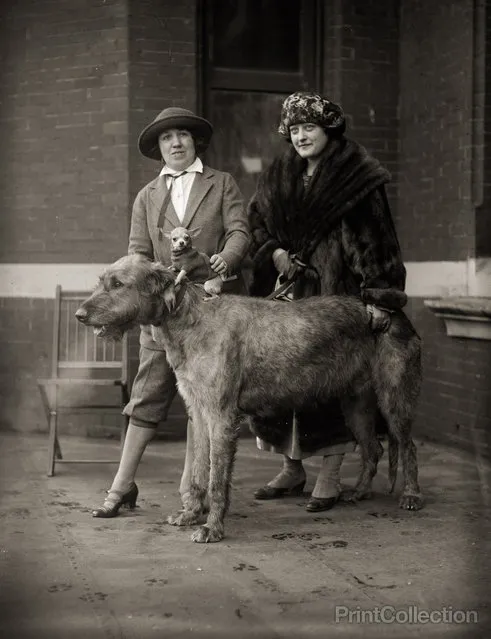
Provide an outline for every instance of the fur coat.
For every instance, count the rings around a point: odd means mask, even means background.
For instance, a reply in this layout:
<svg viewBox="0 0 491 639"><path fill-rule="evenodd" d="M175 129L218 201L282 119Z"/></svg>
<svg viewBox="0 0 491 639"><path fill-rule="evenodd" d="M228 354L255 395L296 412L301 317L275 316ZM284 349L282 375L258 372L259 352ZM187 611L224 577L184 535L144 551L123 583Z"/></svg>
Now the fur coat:
<svg viewBox="0 0 491 639"><path fill-rule="evenodd" d="M406 274L384 186L390 179L389 173L356 142L343 137L329 143L319 165L306 187L302 178L306 165L293 148L275 160L260 178L256 192L249 204L248 213L252 236L251 254L252 268L251 295L266 296L273 291L278 275L272 259L274 250L281 247L308 265L305 273L297 278L294 290L294 298L316 294L346 294L359 296L364 302L391 311L397 311L405 305L407 298L404 292ZM301 448L306 452L312 452L328 445L353 438L346 427L337 399L333 398L329 405L309 407L296 415ZM255 423L252 428L256 435L273 445L281 445L291 417L284 415L267 423Z"/></svg>

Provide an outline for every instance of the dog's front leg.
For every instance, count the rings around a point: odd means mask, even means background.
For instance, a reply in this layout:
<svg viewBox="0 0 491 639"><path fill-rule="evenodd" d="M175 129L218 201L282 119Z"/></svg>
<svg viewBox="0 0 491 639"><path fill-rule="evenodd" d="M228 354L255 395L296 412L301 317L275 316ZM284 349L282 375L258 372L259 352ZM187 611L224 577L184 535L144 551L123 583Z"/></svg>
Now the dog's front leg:
<svg viewBox="0 0 491 639"><path fill-rule="evenodd" d="M224 536L224 519L229 506L230 496L230 487L239 431L232 420L224 422L222 417L210 420L210 472L208 488L208 496L210 509L206 523L193 533L192 540L199 543L219 542Z"/></svg>
<svg viewBox="0 0 491 639"><path fill-rule="evenodd" d="M194 449L193 432L192 417L189 415L187 425L186 448L184 466L179 488L179 492L181 496L182 503L184 507L189 498L192 480L192 468L194 457Z"/></svg>
<svg viewBox="0 0 491 639"><path fill-rule="evenodd" d="M170 515L167 520L169 524L180 526L193 525L202 521L207 510L206 495L206 489L208 481L209 471L209 445L208 434L200 415L195 411L193 411L193 418L188 421L188 438L192 439L193 452L192 457L189 489L183 502L183 510L174 515Z"/></svg>

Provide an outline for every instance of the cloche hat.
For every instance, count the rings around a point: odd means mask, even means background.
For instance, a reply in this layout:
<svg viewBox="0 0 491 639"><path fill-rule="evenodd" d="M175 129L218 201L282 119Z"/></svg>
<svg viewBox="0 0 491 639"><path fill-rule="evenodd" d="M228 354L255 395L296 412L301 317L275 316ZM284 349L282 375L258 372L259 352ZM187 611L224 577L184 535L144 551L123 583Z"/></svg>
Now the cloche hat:
<svg viewBox="0 0 491 639"><path fill-rule="evenodd" d="M158 143L158 138L163 131L174 128L188 130L195 138L199 138L201 142L200 148L197 151L204 151L209 145L213 132L213 128L210 122L203 118L197 116L189 110L179 107L168 107L159 113L153 121L141 132L138 142L138 147L141 153L146 157L156 160L161 160L161 154Z"/></svg>

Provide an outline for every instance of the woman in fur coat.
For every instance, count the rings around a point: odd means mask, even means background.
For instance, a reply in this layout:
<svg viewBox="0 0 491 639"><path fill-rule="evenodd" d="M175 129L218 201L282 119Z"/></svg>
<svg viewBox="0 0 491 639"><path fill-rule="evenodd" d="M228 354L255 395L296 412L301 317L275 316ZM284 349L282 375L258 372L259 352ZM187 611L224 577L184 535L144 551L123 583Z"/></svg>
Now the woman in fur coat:
<svg viewBox="0 0 491 639"><path fill-rule="evenodd" d="M279 132L290 144L290 148L273 162L260 177L257 190L249 205L249 219L253 238L251 252L253 265L251 295L267 296L276 290L280 299L286 300L321 294L345 294L359 296L367 305L367 317L374 331L386 330L390 325L390 313L402 308L408 300L404 291L406 274L385 190L390 174L361 145L345 137L345 116L340 106L314 93L299 92L291 95L283 102ZM312 513L334 507L340 495L339 473L345 452L354 450L355 443L345 424L337 401L334 397L329 404L293 414L286 430L283 422L255 424L259 448L283 454L283 470L266 485L255 492L256 499L271 499L302 491L306 480L302 459L316 454L323 457L318 477L306 509Z"/></svg>

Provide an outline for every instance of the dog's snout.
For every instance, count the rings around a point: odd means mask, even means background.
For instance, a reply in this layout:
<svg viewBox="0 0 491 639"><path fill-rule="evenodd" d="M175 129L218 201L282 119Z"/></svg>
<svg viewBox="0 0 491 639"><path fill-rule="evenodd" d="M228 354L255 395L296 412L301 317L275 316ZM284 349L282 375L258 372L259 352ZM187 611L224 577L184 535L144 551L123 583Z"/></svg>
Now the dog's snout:
<svg viewBox="0 0 491 639"><path fill-rule="evenodd" d="M81 307L75 313L75 315L76 319L83 323L85 323L87 319L88 315L88 314L87 310Z"/></svg>

